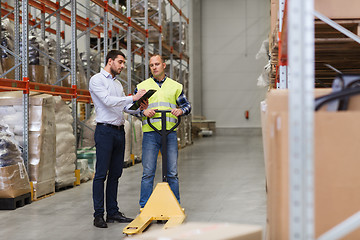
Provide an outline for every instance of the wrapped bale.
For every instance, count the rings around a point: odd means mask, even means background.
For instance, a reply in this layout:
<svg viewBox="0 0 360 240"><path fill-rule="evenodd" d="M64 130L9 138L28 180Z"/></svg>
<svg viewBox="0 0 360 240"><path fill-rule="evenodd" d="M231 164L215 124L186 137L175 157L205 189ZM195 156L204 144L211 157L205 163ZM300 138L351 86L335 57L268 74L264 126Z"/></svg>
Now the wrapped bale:
<svg viewBox="0 0 360 240"><path fill-rule="evenodd" d="M77 169L81 170L80 171L80 180L81 182L85 182L91 179L93 174L89 167L88 160L89 159L78 159L77 164Z"/></svg>
<svg viewBox="0 0 360 240"><path fill-rule="evenodd" d="M73 186L73 184L76 180L75 175L76 164L75 166L76 156L76 140L73 131L72 122L73 124L73 119L70 107L62 100L60 96L56 96L58 97L54 97L55 101L55 111L56 133L56 155L55 174L56 172L55 181L55 186L57 189L68 186Z"/></svg>
<svg viewBox="0 0 360 240"><path fill-rule="evenodd" d="M143 137L142 124L141 120L140 120L136 117L132 117L132 129L133 127L132 135L132 152L134 155L135 160L139 161L140 159L141 161L142 153L142 141Z"/></svg>
<svg viewBox="0 0 360 240"><path fill-rule="evenodd" d="M128 120L125 120L124 128L125 134L125 147L124 160L125 164L127 162L131 162L131 129L130 124ZM125 119L127 118L126 116Z"/></svg>
<svg viewBox="0 0 360 240"><path fill-rule="evenodd" d="M88 147L95 147L94 134L96 126L96 119L95 121L96 115L94 110L92 114L91 114L89 119L83 121L84 125L82 123L81 128L81 137L80 146L81 148Z"/></svg>
<svg viewBox="0 0 360 240"><path fill-rule="evenodd" d="M27 172L26 171L18 144L14 138L14 134L10 132L8 127L5 123L0 123L0 198L14 198L31 192L31 189Z"/></svg>
<svg viewBox="0 0 360 240"><path fill-rule="evenodd" d="M55 127L55 109L53 95L39 94L31 92L29 100L30 104L29 111L29 167L28 171L30 180L33 184L34 190L34 199L47 194L55 192L55 162L56 150ZM23 119L22 92L2 92L0 95L0 106L3 113L7 112L3 119L4 122L9 125L9 128L15 130L15 138L21 140L20 145L23 145L22 139Z"/></svg>

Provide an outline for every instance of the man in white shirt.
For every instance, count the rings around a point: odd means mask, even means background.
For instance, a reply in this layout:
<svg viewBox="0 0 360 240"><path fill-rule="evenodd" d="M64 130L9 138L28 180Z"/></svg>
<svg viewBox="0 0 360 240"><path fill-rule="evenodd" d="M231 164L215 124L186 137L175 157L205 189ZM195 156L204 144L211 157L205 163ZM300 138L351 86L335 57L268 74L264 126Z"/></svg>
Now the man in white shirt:
<svg viewBox="0 0 360 240"><path fill-rule="evenodd" d="M107 222L131 222L133 219L126 217L123 213L119 211L117 200L118 180L122 173L124 161L125 139L124 125L125 121L123 111L135 114L148 107L146 103L142 103L139 110L132 111L127 109L132 105L133 101L137 101L146 91L142 89L133 96L126 96L120 81L116 80L116 75L120 74L125 66L125 56L120 50L111 50L106 57L106 66L100 72L91 77L89 84L89 90L95 107L97 124L94 136L96 149L96 159L95 176L93 180L94 226L101 228L107 228ZM107 211L106 223L104 220L104 183L107 177L106 190L106 213Z"/></svg>

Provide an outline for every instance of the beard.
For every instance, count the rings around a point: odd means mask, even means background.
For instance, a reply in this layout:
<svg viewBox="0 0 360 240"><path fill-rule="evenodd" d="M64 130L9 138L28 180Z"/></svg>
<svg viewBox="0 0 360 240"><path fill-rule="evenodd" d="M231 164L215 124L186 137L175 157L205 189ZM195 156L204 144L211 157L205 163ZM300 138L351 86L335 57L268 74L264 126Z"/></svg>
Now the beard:
<svg viewBox="0 0 360 240"><path fill-rule="evenodd" d="M114 77L120 74L122 70L121 68L119 71L119 69L111 67L110 69L111 73Z"/></svg>
<svg viewBox="0 0 360 240"><path fill-rule="evenodd" d="M111 71L111 75L115 76L114 77L118 75L118 73L119 75L121 71L119 72L118 72L113 69L109 70Z"/></svg>

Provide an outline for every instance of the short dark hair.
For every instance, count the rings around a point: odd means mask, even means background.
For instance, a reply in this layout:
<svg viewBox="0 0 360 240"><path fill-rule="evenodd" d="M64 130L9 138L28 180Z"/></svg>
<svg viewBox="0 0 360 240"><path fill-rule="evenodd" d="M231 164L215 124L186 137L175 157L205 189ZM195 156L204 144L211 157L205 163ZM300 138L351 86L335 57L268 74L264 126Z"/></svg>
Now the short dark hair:
<svg viewBox="0 0 360 240"><path fill-rule="evenodd" d="M119 50L112 50L108 52L106 58L106 65L111 57L112 60L115 60L116 59L118 55L120 55L124 57L125 60L126 58L123 52Z"/></svg>

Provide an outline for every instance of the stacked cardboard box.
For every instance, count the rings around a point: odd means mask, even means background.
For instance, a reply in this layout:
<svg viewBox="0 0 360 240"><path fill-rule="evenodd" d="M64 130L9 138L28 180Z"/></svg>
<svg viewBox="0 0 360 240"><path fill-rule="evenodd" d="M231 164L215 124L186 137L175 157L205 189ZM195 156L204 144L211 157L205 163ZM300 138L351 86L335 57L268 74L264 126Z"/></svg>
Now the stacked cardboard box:
<svg viewBox="0 0 360 240"><path fill-rule="evenodd" d="M156 240L160 239L173 240L240 240L262 240L262 231L261 227L254 225L237 224L225 223L203 223L193 222L191 223L187 223L171 228L165 230L161 229L150 231L143 234L136 235L125 239L142 240Z"/></svg>
<svg viewBox="0 0 360 240"><path fill-rule="evenodd" d="M358 125L360 118L360 97L358 96L350 99L349 111L335 112L327 112L325 107L315 113L314 124L314 184L315 234L316 238L352 215L359 210L358 203L360 199L360 176L358 172L360 165L358 158L360 154L360 129ZM288 136L289 132L288 117L288 90L272 90L268 93L266 101L262 103L262 120L267 188L267 204L268 208L267 217L267 239L273 239L280 240L289 238L289 187ZM315 96L325 95L331 92L331 89L315 89ZM360 229L348 235L346 239L360 239Z"/></svg>

